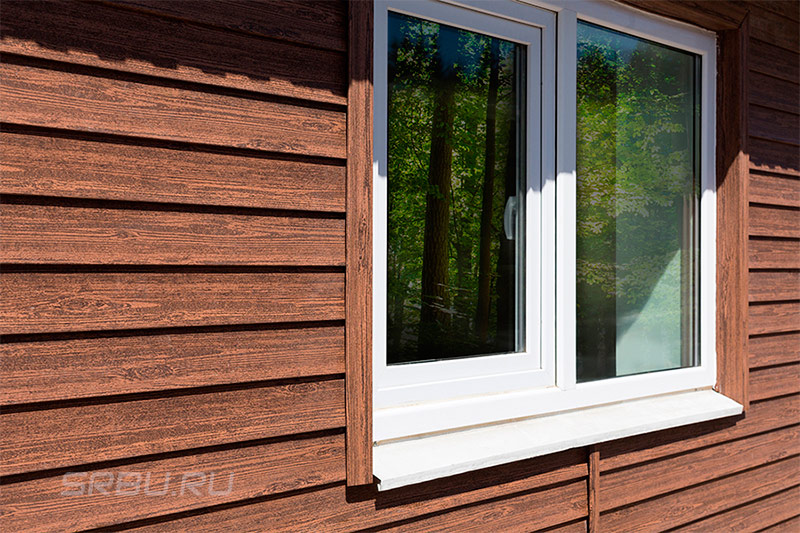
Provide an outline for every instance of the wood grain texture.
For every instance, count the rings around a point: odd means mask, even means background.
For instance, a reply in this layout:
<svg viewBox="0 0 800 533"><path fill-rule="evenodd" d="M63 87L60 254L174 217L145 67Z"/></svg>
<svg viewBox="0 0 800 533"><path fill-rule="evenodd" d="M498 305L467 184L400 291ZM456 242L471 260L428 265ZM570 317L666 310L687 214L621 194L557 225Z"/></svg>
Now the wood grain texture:
<svg viewBox="0 0 800 533"><path fill-rule="evenodd" d="M693 523L677 529L675 533L705 533L709 532L732 533L747 531L759 531L776 523L792 518L797 512L797 504L800 499L800 487L794 487L742 506Z"/></svg>
<svg viewBox="0 0 800 533"><path fill-rule="evenodd" d="M797 83L793 83L754 71L751 71L748 76L748 80L750 97L750 102L763 107L770 107L782 111L795 114L800 113L800 87Z"/></svg>
<svg viewBox="0 0 800 533"><path fill-rule="evenodd" d="M293 0L289 2L282 0L195 0L191 2L162 0L111 0L114 5L126 6L153 13L175 17L185 20L228 29L252 35L343 51L346 51L346 10L344 2L312 0Z"/></svg>
<svg viewBox="0 0 800 533"><path fill-rule="evenodd" d="M794 146L772 141L751 137L748 140L748 149L750 157L750 167L755 170L770 172L781 173L789 176L800 177L800 154Z"/></svg>
<svg viewBox="0 0 800 533"><path fill-rule="evenodd" d="M800 240L757 239L751 239L748 246L749 258L749 267L752 269L785 269L800 268Z"/></svg>
<svg viewBox="0 0 800 533"><path fill-rule="evenodd" d="M373 7L371 2L349 2L349 74L347 146L348 156L347 162L346 269L346 401L347 423L347 484L352 486L372 483L372 353L372 78Z"/></svg>
<svg viewBox="0 0 800 533"><path fill-rule="evenodd" d="M800 4L794 0L747 0L739 3L750 6L760 9L767 10L794 21L800 20Z"/></svg>
<svg viewBox="0 0 800 533"><path fill-rule="evenodd" d="M30 411L7 412L0 416L0 449L4 457L0 476L61 467L74 467L89 463L183 450L203 446L217 445L342 427L344 423L344 392L342 379L264 387L108 403L90 403L67 407Z"/></svg>
<svg viewBox="0 0 800 533"><path fill-rule="evenodd" d="M791 363L784 365L755 369L750 372L750 385L753 400L759 400L794 394L800 392L800 363Z"/></svg>
<svg viewBox="0 0 800 533"><path fill-rule="evenodd" d="M800 300L800 270L793 270L789 271L755 271L750 273L749 284L749 301L754 302L759 302L789 300Z"/></svg>
<svg viewBox="0 0 800 533"><path fill-rule="evenodd" d="M797 83L800 78L800 55L797 50L792 51L781 48L772 44L768 41L751 38L750 43L750 47L752 51L748 58L748 63L751 70L793 83Z"/></svg>
<svg viewBox="0 0 800 533"><path fill-rule="evenodd" d="M4 229L0 260L5 263L36 264L159 265L345 266L345 221L340 219L301 217L232 215L227 214L87 208L31 205L4 205L0 217L0 224Z"/></svg>
<svg viewBox="0 0 800 533"><path fill-rule="evenodd" d="M791 518L774 524L759 531L759 533L796 533L800 528L800 514L798 514Z"/></svg>
<svg viewBox="0 0 800 533"><path fill-rule="evenodd" d="M733 423L729 420L719 420L656 432L601 444L601 471L605 472L628 467L710 446L717 446L727 442L748 437L760 433L774 431L800 422L800 397L783 397L775 399L753 403L744 418Z"/></svg>
<svg viewBox="0 0 800 533"><path fill-rule="evenodd" d="M344 478L344 439L342 434L241 447L90 470L72 474L68 479L73 485L65 485L63 476L35 479L4 486L0 500L4 509L3 524L7 531L42 533L103 527L135 520L316 486L339 481ZM108 480L113 481L104 494L95 488ZM63 495L64 490L82 494ZM199 482L194 488L188 483Z"/></svg>
<svg viewBox="0 0 800 533"><path fill-rule="evenodd" d="M59 197L244 207L272 209L344 212L345 196L345 166L265 158L261 157L208 152L90 141L69 138L1 132L0 193Z"/></svg>
<svg viewBox="0 0 800 533"><path fill-rule="evenodd" d="M0 344L0 356L3 362L3 382L0 391L0 405L4 405L156 391L344 373L344 328L340 326L221 331L58 340Z"/></svg>
<svg viewBox="0 0 800 533"><path fill-rule="evenodd" d="M715 31L737 29L747 13L747 8L735 2L720 0L714 2L685 0L678 2L667 0L620 0L621 2L651 13L692 24Z"/></svg>
<svg viewBox="0 0 800 533"><path fill-rule="evenodd" d="M0 66L0 97L4 103L0 117L3 121L17 124L178 141L290 153L341 158L345 157L345 117L343 112L191 90L181 88L59 71L3 62Z"/></svg>
<svg viewBox="0 0 800 533"><path fill-rule="evenodd" d="M755 172L750 172L749 197L749 201L755 203L776 205L792 207L800 207L800 180L778 175L772 175Z"/></svg>
<svg viewBox="0 0 800 533"><path fill-rule="evenodd" d="M725 478L702 484L601 515L601 523L604 531L662 531L689 523L706 516L725 511L758 498L767 496L796 485L797 481L796 474L800 466L800 457L795 456L751 470L742 472Z"/></svg>
<svg viewBox="0 0 800 533"><path fill-rule="evenodd" d="M629 505L682 489L689 483L694 484L706 482L762 465L793 455L800 453L800 425L702 449L653 462L618 470L601 476L600 484L602 489L599 500L603 511ZM730 457L738 457L733 462Z"/></svg>
<svg viewBox="0 0 800 533"><path fill-rule="evenodd" d="M753 38L768 42L777 46L796 53L800 47L800 35L797 31L798 25L788 20L785 16L766 9L753 9L751 34Z"/></svg>
<svg viewBox="0 0 800 533"><path fill-rule="evenodd" d="M132 531L162 531L167 527L172 531L200 531L209 530L291 532L305 531L348 532L364 528L422 531L533 531L569 522L568 517L580 517L584 515L586 502L585 480L562 485L514 494L495 500L477 500L474 504L457 507L453 510L442 501L435 505L423 499L416 503L398 507L384 507L372 500L353 500L346 503L345 486L334 487L279 499L257 502L251 505L182 518L167 523L137 528Z"/></svg>
<svg viewBox="0 0 800 533"><path fill-rule="evenodd" d="M192 326L268 323L296 321L339 320L344 319L344 280L342 274L321 272L275 273L131 272L64 273L42 272L8 272L0 275L0 288L4 297L0 303L0 330L1 334Z"/></svg>
<svg viewBox="0 0 800 533"><path fill-rule="evenodd" d="M800 329L800 302L783 302L779 303L760 304L750 305L749 310L748 327L750 335L755 335L786 332L796 331Z"/></svg>
<svg viewBox="0 0 800 533"><path fill-rule="evenodd" d="M792 208L783 208L775 206L751 205L749 209L749 234L754 236L777 237L800 238L800 209Z"/></svg>
<svg viewBox="0 0 800 533"><path fill-rule="evenodd" d="M345 104L345 59L342 53L278 41L257 38L233 32L102 5L72 2L22 1L11 0L3 3L3 20L0 24L0 51L34 57L186 81L339 104Z"/></svg>
<svg viewBox="0 0 800 533"><path fill-rule="evenodd" d="M716 323L726 325L716 329L717 377L717 390L748 408L747 380L747 316L748 272L747 268L748 170L749 165L746 133L748 126L747 106L748 96L746 62L749 25L746 18L736 29L723 31L718 34L716 156L717 207L716 220Z"/></svg>
<svg viewBox="0 0 800 533"><path fill-rule="evenodd" d="M759 105L751 104L748 114L749 120L748 134L752 136L764 139L788 144L796 153L800 144L800 118L797 114L780 111L773 107L766 107Z"/></svg>
<svg viewBox="0 0 800 533"><path fill-rule="evenodd" d="M555 507L556 503L566 507L569 514L581 514L581 505L585 506L585 477L587 473L584 450L578 449L542 457L508 464L380 493L372 485L345 489L341 486L270 501L255 502L240 508L221 510L198 516L166 522L158 526L141 528L153 531L166 527L178 531L193 531L217 528L239 531L351 531L363 528L378 528L384 525L431 515L453 509L467 508L484 502L483 509L491 508L493 502L503 502L521 495L538 494L543 500L552 499L554 506L539 510L542 520L557 526L568 521L558 519L563 515ZM572 499L559 499L551 489L566 486L582 486L583 493L576 501ZM528 514L536 509L529 509L520 518L518 527L524 527ZM574 531L570 525L566 531Z"/></svg>
<svg viewBox="0 0 800 533"><path fill-rule="evenodd" d="M751 369L779 364L800 362L800 332L793 333L755 337L749 338L750 362Z"/></svg>

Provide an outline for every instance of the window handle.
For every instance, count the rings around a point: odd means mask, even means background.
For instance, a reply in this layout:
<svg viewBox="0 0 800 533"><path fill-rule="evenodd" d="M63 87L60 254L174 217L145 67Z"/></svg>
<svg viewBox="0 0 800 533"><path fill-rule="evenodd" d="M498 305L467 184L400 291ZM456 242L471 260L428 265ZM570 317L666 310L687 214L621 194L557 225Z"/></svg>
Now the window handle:
<svg viewBox="0 0 800 533"><path fill-rule="evenodd" d="M517 196L512 196L507 199L503 217L503 223L505 235L508 240L514 240L517 214Z"/></svg>

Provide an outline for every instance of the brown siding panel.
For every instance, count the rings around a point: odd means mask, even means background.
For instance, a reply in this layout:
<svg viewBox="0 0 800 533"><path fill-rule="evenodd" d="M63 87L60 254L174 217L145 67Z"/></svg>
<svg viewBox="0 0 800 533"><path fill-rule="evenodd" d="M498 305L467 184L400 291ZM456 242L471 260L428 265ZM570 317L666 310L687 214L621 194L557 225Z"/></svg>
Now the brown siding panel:
<svg viewBox="0 0 800 533"><path fill-rule="evenodd" d="M750 38L751 53L748 58L749 65L752 70L794 83L800 79L800 65L798 61L799 57L797 50L791 51L774 45L769 42L770 39L762 40Z"/></svg>
<svg viewBox="0 0 800 533"><path fill-rule="evenodd" d="M770 271L755 271L750 273L749 298L750 302L758 302L788 300L800 300L800 270L774 272Z"/></svg>
<svg viewBox="0 0 800 533"><path fill-rule="evenodd" d="M3 156L0 172L0 193L90 199L210 205L272 209L344 212L345 166L268 158L251 152L247 155L92 141L71 138L16 134L0 131Z"/></svg>
<svg viewBox="0 0 800 533"><path fill-rule="evenodd" d="M604 531L638 531L665 530L683 525L713 514L727 510L758 498L768 496L796 485L797 481L796 474L800 466L800 458L792 457L751 470L739 473L729 477L698 485L632 506L622 508L602 515L601 522Z"/></svg>
<svg viewBox="0 0 800 533"><path fill-rule="evenodd" d="M749 111L749 135L760 138L789 144L794 147L795 153L797 153L797 145L800 144L800 118L797 114L780 111L773 107L766 107L759 105L751 105Z"/></svg>
<svg viewBox="0 0 800 533"><path fill-rule="evenodd" d="M180 450L336 428L344 425L344 401L343 380L316 381L264 387L98 404L92 402L76 406L4 413L0 420L0 447L4 458L0 475L7 475Z"/></svg>
<svg viewBox="0 0 800 533"><path fill-rule="evenodd" d="M753 236L776 237L800 238L800 209L774 207L770 206L752 205L749 210L749 233Z"/></svg>
<svg viewBox="0 0 800 533"><path fill-rule="evenodd" d="M750 202L785 206L792 207L800 207L800 180L777 175L773 175L751 172L750 177L749 198Z"/></svg>
<svg viewBox="0 0 800 533"><path fill-rule="evenodd" d="M3 3L2 38L0 42L0 52L9 53L155 76L286 96L341 104L345 104L345 56L340 52L326 51L274 40L258 39L226 31L102 5L71 2L52 2L8 1Z"/></svg>
<svg viewBox="0 0 800 533"><path fill-rule="evenodd" d="M55 273L47 272L4 273L0 278L0 287L5 296L0 304L0 333L10 334L166 327L268 323L296 321L339 320L344 318L344 283L343 274L324 272L280 273L210 273L189 271L172 273L130 272Z"/></svg>
<svg viewBox="0 0 800 533"><path fill-rule="evenodd" d="M800 240L792 239L793 240L763 239L751 239L749 242L749 265L751 269L785 269L800 268Z"/></svg>
<svg viewBox="0 0 800 533"><path fill-rule="evenodd" d="M749 339L750 361L751 368L755 368L793 362L800 362L800 333L789 333L785 334L754 337Z"/></svg>
<svg viewBox="0 0 800 533"><path fill-rule="evenodd" d="M751 169L767 172L773 172L782 173L791 176L800 177L800 156L797 151L793 146L769 140L750 137L748 140L748 149L750 157Z"/></svg>
<svg viewBox="0 0 800 533"><path fill-rule="evenodd" d="M345 156L344 125L344 112L197 91L174 87L59 71L10 63L0 64L0 96L4 103L0 117L3 121L17 124L140 137L290 153L341 158Z"/></svg>
<svg viewBox="0 0 800 533"><path fill-rule="evenodd" d="M783 303L775 303L751 305L749 309L749 333L753 335L797 331L800 327L800 302L785 302Z"/></svg>
<svg viewBox="0 0 800 533"><path fill-rule="evenodd" d="M321 327L220 331L196 333L176 333L173 329L158 335L125 336L8 343L0 344L0 357L3 362L3 385L0 395L1 405L156 391L344 373L344 328L340 326Z"/></svg>
<svg viewBox="0 0 800 533"><path fill-rule="evenodd" d="M230 215L198 213L85 208L31 205L5 205L0 216L4 242L0 255L0 260L6 263L73 264L78 257L83 264L168 265L197 265L344 266L344 220L304 217Z"/></svg>
<svg viewBox="0 0 800 533"><path fill-rule="evenodd" d="M0 498L4 508L4 526L7 531L38 533L88 529L252 498L339 481L344 476L344 440L342 434L263 444L249 445L238 448L188 454L183 456L75 472L67 478L71 485L65 486L62 475L24 481L4 486ZM97 485L109 479L114 481L107 494L94 490ZM204 480L198 489L187 484L194 480ZM61 494L66 491L79 491L83 494ZM157 494L166 490L168 496L160 498ZM121 482L122 491L114 488Z"/></svg>
<svg viewBox="0 0 800 533"><path fill-rule="evenodd" d="M800 393L800 362L783 365L751 370L750 375L751 399L755 401L775 397Z"/></svg>

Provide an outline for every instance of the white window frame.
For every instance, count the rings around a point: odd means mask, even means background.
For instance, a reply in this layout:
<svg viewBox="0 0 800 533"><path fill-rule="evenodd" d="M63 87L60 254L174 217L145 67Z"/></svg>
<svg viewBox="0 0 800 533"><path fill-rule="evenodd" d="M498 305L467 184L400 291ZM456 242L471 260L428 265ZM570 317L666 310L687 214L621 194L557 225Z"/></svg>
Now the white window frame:
<svg viewBox="0 0 800 533"><path fill-rule="evenodd" d="M686 391L710 389L716 384L716 202L715 155L716 35L603 0L569 0L562 2L541 2L537 0L459 0L377 0L376 4L375 41L374 290L373 345L374 377L374 440L379 442L580 409ZM541 165L534 170L542 175L540 192L528 206L540 205L540 229L529 229L525 250L531 250L534 238L540 239L538 265L527 262L528 287L534 275L540 292L540 328L535 334L540 348L538 380L525 381L532 374L502 372L490 363L506 356L484 356L465 361L475 362L472 372L459 373L453 369L465 360L387 367L385 358L386 262L386 170L379 165L386 157L386 13L388 8L451 25L509 38L475 25L476 15L488 16L540 28L542 35ZM577 20L583 20L699 55L701 62L701 192L699 216L700 253L698 366L576 384L575 228L576 196L575 155ZM391 374L394 368L404 368L405 375L396 380ZM534 210L529 207L527 220L531 226ZM435 367L447 373L426 373ZM528 111L537 104L528 101ZM530 139L532 121L527 124ZM458 19L447 18L456 12ZM528 97L532 85L528 79Z"/></svg>

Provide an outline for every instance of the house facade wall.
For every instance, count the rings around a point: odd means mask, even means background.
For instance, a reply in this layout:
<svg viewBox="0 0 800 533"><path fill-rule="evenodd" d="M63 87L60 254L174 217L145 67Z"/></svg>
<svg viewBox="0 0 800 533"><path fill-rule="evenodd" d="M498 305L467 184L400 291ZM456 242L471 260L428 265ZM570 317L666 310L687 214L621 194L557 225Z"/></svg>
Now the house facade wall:
<svg viewBox="0 0 800 533"><path fill-rule="evenodd" d="M343 2L176 2L123 0L97 3L4 2L0 8L0 119L2 123L2 256L0 438L0 525L5 531L122 530L338 531L369 530L535 531L794 530L798 527L800 456L800 101L800 19L797 2L714 2L714 10L693 2L710 26L725 16L747 16L749 28L746 65L749 180L745 218L748 230L748 408L743 418L711 422L574 450L381 493L370 486L345 486L345 188L347 156L348 6ZM633 2L657 12L664 3Z"/></svg>

